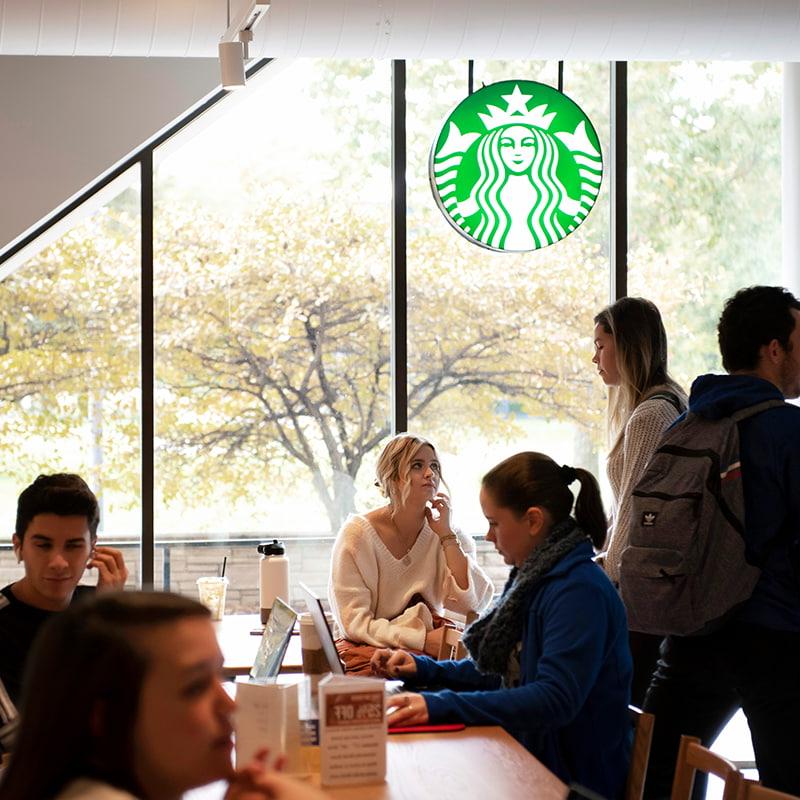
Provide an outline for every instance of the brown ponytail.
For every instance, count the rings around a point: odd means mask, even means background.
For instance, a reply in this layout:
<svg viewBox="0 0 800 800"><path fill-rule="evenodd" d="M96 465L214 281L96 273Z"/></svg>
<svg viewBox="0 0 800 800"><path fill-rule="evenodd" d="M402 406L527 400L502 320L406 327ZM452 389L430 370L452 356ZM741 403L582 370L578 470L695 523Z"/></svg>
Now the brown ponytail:
<svg viewBox="0 0 800 800"><path fill-rule="evenodd" d="M567 518L575 504L575 517L578 524L590 538L596 549L602 548L606 535L606 522L599 489L597 482L591 473L581 468L561 467L549 457L540 453L527 451L517 454L506 459L486 473L482 480L482 485L500 507L508 508L518 515L523 515L531 506L539 506L549 511L555 525ZM581 483L576 502L568 486L575 479Z"/></svg>
<svg viewBox="0 0 800 800"><path fill-rule="evenodd" d="M598 483L592 473L582 468L575 468L576 476L580 484L580 489L575 504L574 516L579 526L590 538L595 549L599 550L603 547L607 533L607 524Z"/></svg>

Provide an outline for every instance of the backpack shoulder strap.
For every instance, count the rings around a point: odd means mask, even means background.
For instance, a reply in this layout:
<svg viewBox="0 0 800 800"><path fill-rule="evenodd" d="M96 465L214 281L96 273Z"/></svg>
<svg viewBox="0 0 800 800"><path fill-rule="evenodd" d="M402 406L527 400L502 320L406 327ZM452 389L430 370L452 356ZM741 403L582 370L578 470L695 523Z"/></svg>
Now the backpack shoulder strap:
<svg viewBox="0 0 800 800"><path fill-rule="evenodd" d="M771 399L739 410L730 416L735 423L748 418L771 408L780 407L786 405L785 400Z"/></svg>
<svg viewBox="0 0 800 800"><path fill-rule="evenodd" d="M646 398L645 402L655 399L660 399L669 402L676 410L680 414L684 413L687 409L676 394L672 392L665 391L656 393Z"/></svg>

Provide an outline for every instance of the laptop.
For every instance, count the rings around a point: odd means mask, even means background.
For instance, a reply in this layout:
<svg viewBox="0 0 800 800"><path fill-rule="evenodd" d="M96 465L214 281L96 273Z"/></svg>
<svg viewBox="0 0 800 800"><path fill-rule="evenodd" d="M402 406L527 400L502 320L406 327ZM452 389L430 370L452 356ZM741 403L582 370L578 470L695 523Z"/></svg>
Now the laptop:
<svg viewBox="0 0 800 800"><path fill-rule="evenodd" d="M343 675L345 671L343 663L336 648L334 638L326 617L321 599L304 583L300 582L299 586L303 594L307 608L312 617L314 625L330 670L334 674Z"/></svg>
<svg viewBox="0 0 800 800"><path fill-rule="evenodd" d="M257 682L266 682L276 679L279 673L282 662L290 641L297 618L297 613L280 598L276 598L262 636L253 666L249 674L251 680Z"/></svg>
<svg viewBox="0 0 800 800"><path fill-rule="evenodd" d="M321 600L312 589L301 582L300 587L303 593L307 608L313 619L316 631L326 657L331 673L340 675L345 673L345 668L337 650L332 632L328 623ZM384 682L386 694L393 694L407 690L402 680L390 680Z"/></svg>

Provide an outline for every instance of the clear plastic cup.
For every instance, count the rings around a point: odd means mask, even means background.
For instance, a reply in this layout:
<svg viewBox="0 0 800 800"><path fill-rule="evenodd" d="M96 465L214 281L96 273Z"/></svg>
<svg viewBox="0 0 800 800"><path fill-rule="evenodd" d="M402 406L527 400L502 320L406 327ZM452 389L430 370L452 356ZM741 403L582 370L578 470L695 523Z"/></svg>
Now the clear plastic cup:
<svg viewBox="0 0 800 800"><path fill-rule="evenodd" d="M215 577L201 577L197 579L197 584L200 601L210 609L212 620L220 620L224 617L226 595L228 580L226 577Z"/></svg>

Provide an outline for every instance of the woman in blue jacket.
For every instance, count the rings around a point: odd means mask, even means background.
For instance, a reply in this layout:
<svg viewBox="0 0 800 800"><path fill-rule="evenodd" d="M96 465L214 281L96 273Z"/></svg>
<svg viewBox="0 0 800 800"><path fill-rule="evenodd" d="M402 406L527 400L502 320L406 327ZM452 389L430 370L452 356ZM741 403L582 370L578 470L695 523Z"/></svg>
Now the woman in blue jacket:
<svg viewBox="0 0 800 800"><path fill-rule="evenodd" d="M506 459L483 476L480 503L489 525L487 538L513 568L503 592L492 608L466 631L463 638L471 658L441 663L401 651L378 650L372 660L374 672L421 684L447 687L443 691L399 694L389 699L391 725L457 722L504 727L565 782L576 782L610 799L622 796L630 758L631 730L627 710L632 670L624 608L611 582L593 560L593 545L601 546L606 534L606 523L597 483L589 471L558 465L545 455L526 451ZM576 480L581 484L572 517L573 496L568 486Z"/></svg>

